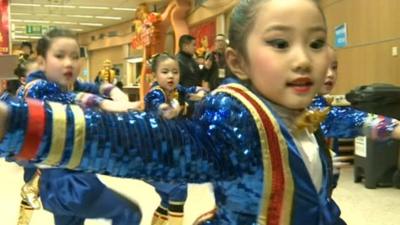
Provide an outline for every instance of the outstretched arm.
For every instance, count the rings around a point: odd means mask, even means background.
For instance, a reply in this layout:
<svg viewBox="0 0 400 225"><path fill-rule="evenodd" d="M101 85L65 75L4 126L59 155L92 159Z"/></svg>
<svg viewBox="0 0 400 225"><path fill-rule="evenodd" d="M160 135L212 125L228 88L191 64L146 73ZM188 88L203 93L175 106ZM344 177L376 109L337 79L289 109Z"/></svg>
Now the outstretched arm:
<svg viewBox="0 0 400 225"><path fill-rule="evenodd" d="M114 114L92 109L83 110L73 105L62 105L58 103L45 103L29 100L25 102L15 102L8 105L0 104L1 130L4 138L0 145L0 153L4 156L14 156L18 159L59 167L65 167L71 169L88 171L123 177L182 182L202 182L232 179L243 173L253 173L261 162L257 130L245 108L233 100L223 95L215 101L207 101L201 106L193 119L171 120L165 120L153 114L134 112Z"/></svg>

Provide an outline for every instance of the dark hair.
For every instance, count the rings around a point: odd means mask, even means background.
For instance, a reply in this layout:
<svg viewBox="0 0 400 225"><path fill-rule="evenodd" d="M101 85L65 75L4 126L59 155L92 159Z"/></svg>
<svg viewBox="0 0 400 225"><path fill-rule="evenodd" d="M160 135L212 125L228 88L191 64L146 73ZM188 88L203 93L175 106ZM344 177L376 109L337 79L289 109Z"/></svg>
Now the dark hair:
<svg viewBox="0 0 400 225"><path fill-rule="evenodd" d="M184 35L182 35L179 40L179 50L182 50L184 45L187 44L191 43L191 42L196 39L192 36L187 34Z"/></svg>
<svg viewBox="0 0 400 225"><path fill-rule="evenodd" d="M229 29L229 35L230 47L231 47L239 52L239 54L243 55L245 59L247 59L246 44L249 32L249 31L253 29L256 17L259 11L260 5L261 4L271 0L240 0L239 4L235 7L231 15L231 19ZM325 21L325 17L319 5L319 0L309 0L314 2L321 13L321 14Z"/></svg>
<svg viewBox="0 0 400 225"><path fill-rule="evenodd" d="M53 39L62 37L71 38L77 40L76 34L70 30L66 29L58 28L54 28L47 33L40 39L39 39L36 50L37 50L37 55L41 56L45 58L46 56L46 54L53 40Z"/></svg>
<svg viewBox="0 0 400 225"><path fill-rule="evenodd" d="M29 42L22 42L20 46L21 50L23 47L28 47L30 50L30 54L34 53L33 52L33 48L31 43Z"/></svg>
<svg viewBox="0 0 400 225"><path fill-rule="evenodd" d="M18 78L25 77L27 72L27 67L28 65L36 62L36 59L32 58L28 58L28 59L21 61L20 62L14 70L14 73Z"/></svg>
<svg viewBox="0 0 400 225"><path fill-rule="evenodd" d="M172 59L172 60L176 61L176 58L173 56L167 53L161 53L153 56L150 61L152 73L156 73L157 70L160 63L168 59Z"/></svg>

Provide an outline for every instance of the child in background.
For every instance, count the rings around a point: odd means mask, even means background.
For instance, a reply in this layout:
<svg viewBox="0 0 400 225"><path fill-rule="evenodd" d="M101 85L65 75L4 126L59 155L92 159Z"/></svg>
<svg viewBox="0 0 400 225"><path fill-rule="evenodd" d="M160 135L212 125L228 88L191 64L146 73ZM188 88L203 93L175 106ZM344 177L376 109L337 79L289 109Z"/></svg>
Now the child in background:
<svg viewBox="0 0 400 225"><path fill-rule="evenodd" d="M358 136L366 136L373 139L384 141L391 138L398 139L397 133L399 128L398 125L399 121L395 119L383 116L373 114L357 110L349 106L340 106L331 104L333 99L329 95L336 83L337 78L338 64L336 52L332 47L329 47L330 63L326 77L323 85L317 96L314 99L310 107L311 110L329 108L329 112L325 120L321 124L321 129L323 132L325 137L330 138L354 138ZM334 171L334 178L333 187L337 187L337 181L339 177L339 167L340 163L335 158L338 153L337 149L332 149L335 151L333 159Z"/></svg>
<svg viewBox="0 0 400 225"><path fill-rule="evenodd" d="M171 119L187 115L192 110L188 110L189 106L188 100L193 99L197 95L196 99L201 100L206 92L197 87L186 88L178 84L180 76L178 63L174 57L169 55L166 52L153 57L151 61L151 67L155 80L155 82L149 92L145 97L145 110L148 112L152 112L158 114L163 118L167 119ZM154 214L151 224L154 225L183 225L183 220L184 204L187 197L187 183L178 184L173 184L161 182L152 182L152 184L161 198L161 202ZM175 151L179 151L178 147Z"/></svg>
<svg viewBox="0 0 400 225"><path fill-rule="evenodd" d="M60 169L47 169L25 168L24 179L26 183L22 189L23 200L21 204L22 213L19 219L19 224L28 224L33 209L41 208L35 193L40 192L41 199L44 207L53 213L56 225L83 225L85 218L107 218L112 219L114 225L140 224L141 212L137 206L102 184L94 174L88 174ZM68 30L54 29L38 41L37 51L40 69L30 74L30 69L28 61L23 65L26 74L29 74L26 85L20 89L18 94L21 98L25 97L67 103L72 103L76 102L85 107L97 106L110 109L116 106L123 107L123 111L129 108L130 103L126 102L127 98L116 89L109 85L99 89L97 85L81 83L76 80L80 70L79 47L74 34ZM51 146L50 152L57 151L64 146L64 139L55 139L50 142ZM122 99L122 103L106 100L94 94L104 94L109 97ZM65 124L57 123L57 132L65 132ZM60 105L52 103L52 109L55 113L60 111ZM54 158L47 161L51 164L64 159ZM76 134L75 139L83 138ZM94 93L93 94L83 93L83 91ZM74 123L80 123L77 119ZM74 149L77 146L69 146ZM74 167L70 163L68 167ZM28 214L24 217L24 211ZM57 114L53 117L61 116Z"/></svg>
<svg viewBox="0 0 400 225"><path fill-rule="evenodd" d="M226 51L226 60L232 72L238 79L229 80L196 106L193 116L189 119L166 120L150 113L111 113L88 109L84 111L86 123L93 127L87 129L71 124L67 126L85 132L87 143L81 148L84 153L78 169L121 177L140 178L149 181L163 181L176 183L213 182L218 210L215 217L204 223L223 225L247 225L251 224L274 225L342 225L346 223L340 218L340 210L331 197L332 168L330 157L321 132L311 133L307 129L295 127L296 118L303 113L322 86L329 63L328 49L326 44L327 32L326 21L317 1L311 0L241 0L232 12L229 33L230 46ZM59 132L52 132L53 123L34 115L28 115L28 109L42 110L47 117L55 115L46 104L28 100L11 104L0 104L0 135L4 135L0 147L1 155L21 157L20 148L15 143L26 141L46 142L49 138L60 138ZM45 128L43 135L31 135L35 129L22 136L19 131L27 127L32 119ZM30 161L48 165L46 153L48 146L39 151L35 150L30 157L22 157ZM74 118L69 107L62 111L66 118L60 121ZM65 148L56 155L66 157L75 151ZM94 145L101 154L91 158L90 153ZM101 159L97 168L87 166ZM63 163L56 163L51 166L64 167ZM396 132L395 137L400 137L400 132Z"/></svg>

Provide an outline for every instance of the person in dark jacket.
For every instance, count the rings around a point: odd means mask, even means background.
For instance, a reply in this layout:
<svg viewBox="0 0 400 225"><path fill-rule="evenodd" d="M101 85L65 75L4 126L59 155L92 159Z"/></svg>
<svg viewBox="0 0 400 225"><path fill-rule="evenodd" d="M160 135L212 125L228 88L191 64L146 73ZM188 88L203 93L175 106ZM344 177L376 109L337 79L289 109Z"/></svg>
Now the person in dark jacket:
<svg viewBox="0 0 400 225"><path fill-rule="evenodd" d="M178 61L181 76L180 83L182 85L185 87L197 86L201 86L203 78L203 73L198 64L195 60L193 56L195 52L196 48L195 43L195 38L190 35L182 35L179 40L179 51L176 57Z"/></svg>

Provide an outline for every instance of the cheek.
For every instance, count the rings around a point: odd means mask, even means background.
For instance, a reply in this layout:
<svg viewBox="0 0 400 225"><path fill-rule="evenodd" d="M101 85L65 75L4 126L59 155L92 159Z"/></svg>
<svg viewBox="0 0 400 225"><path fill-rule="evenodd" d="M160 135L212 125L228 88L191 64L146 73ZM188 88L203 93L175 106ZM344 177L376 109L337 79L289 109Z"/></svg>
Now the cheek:
<svg viewBox="0 0 400 225"><path fill-rule="evenodd" d="M276 59L274 62L273 58L267 55L260 54L256 54L253 59L252 68L251 70L254 74L256 79L263 79L263 80L272 78L273 77L277 74L277 64Z"/></svg>

